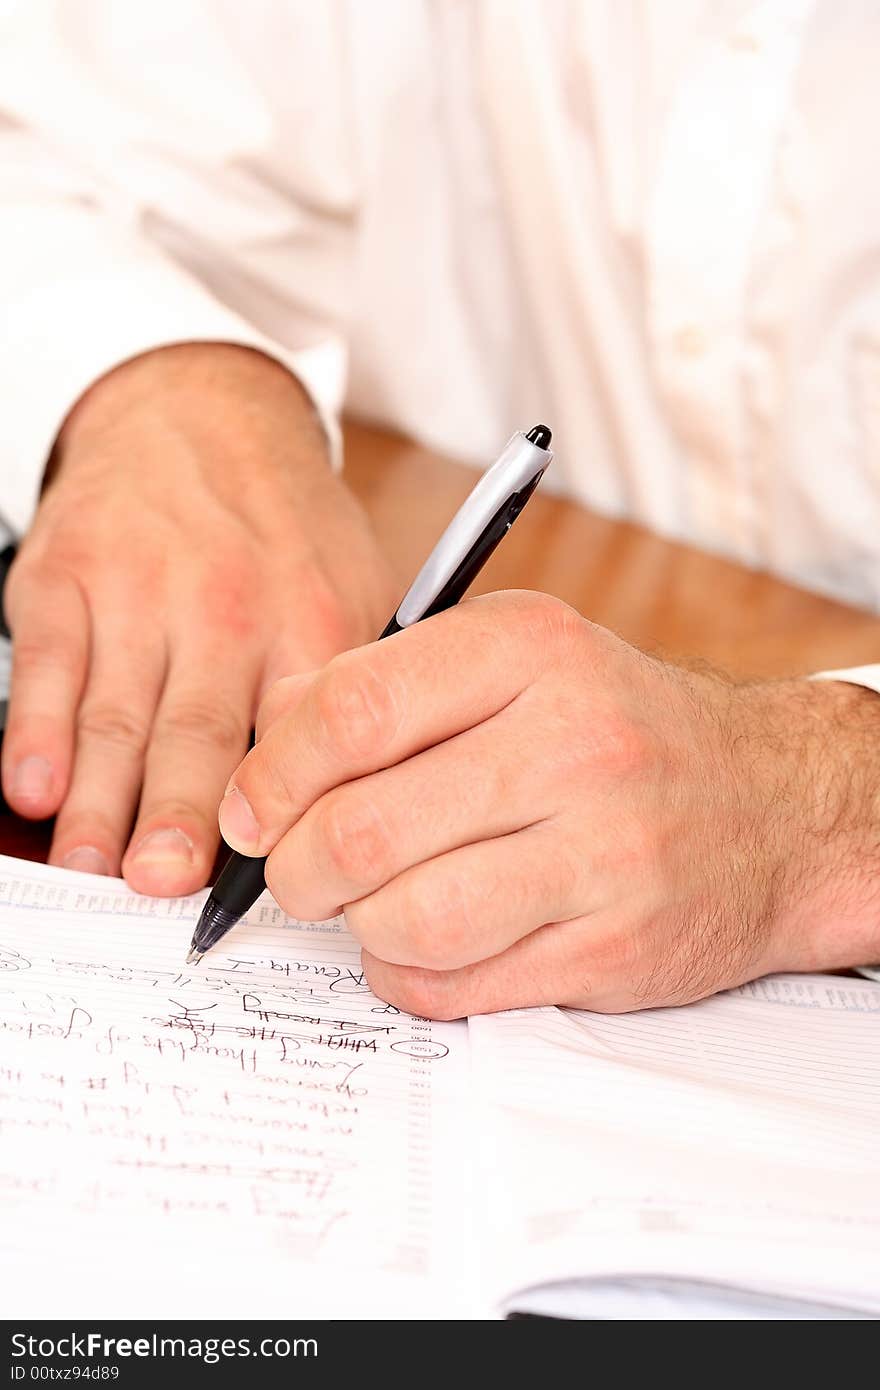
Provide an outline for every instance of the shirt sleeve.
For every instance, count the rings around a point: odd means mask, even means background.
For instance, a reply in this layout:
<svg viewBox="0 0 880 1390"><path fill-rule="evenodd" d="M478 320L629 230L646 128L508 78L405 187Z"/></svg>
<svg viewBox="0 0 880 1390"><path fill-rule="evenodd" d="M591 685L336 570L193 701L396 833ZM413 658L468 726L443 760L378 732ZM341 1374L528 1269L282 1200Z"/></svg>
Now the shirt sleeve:
<svg viewBox="0 0 880 1390"><path fill-rule="evenodd" d="M309 302L310 265L297 248L315 245L316 224L334 217L307 188L282 189L258 164L275 135L260 96L205 7L183 0L175 6L191 23L169 24L168 6L131 7L132 25L101 21L101 2L29 0L0 21L0 383L0 517L19 536L31 522L51 446L69 410L92 383L121 362L158 347L191 341L222 341L264 350L294 373L312 398L339 463L338 413L345 382L345 344L327 304ZM338 229L325 254L343 254ZM299 266L304 293L295 293ZM209 77L198 86L202 64Z"/></svg>

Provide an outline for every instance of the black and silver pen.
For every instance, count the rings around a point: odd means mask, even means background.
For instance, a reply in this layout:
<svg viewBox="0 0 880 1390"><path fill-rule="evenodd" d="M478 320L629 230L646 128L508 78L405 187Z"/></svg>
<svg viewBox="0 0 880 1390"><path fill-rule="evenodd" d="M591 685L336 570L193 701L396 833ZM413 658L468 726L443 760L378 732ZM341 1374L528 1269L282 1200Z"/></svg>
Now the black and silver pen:
<svg viewBox="0 0 880 1390"><path fill-rule="evenodd" d="M545 425L537 425L526 434L518 432L511 439L498 459L484 474L447 527L380 637L379 641L458 603L525 505L553 457L550 450L551 432ZM193 936L187 963L197 963L245 914L265 889L265 857L249 857L232 851L206 901Z"/></svg>

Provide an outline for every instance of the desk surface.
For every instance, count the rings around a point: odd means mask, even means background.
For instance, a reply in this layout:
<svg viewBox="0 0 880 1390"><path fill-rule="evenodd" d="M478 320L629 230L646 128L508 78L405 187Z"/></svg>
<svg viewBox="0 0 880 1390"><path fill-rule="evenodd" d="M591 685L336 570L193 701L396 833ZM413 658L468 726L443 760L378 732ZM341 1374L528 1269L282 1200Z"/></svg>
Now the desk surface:
<svg viewBox="0 0 880 1390"><path fill-rule="evenodd" d="M688 547L664 541L632 525L601 518L563 499L539 493L483 572L475 592L519 586L550 592L647 651L706 661L740 677L779 676L880 660L880 617L843 606ZM346 430L348 480L370 514L384 548L399 575L403 592L444 525L473 484L474 472L395 436L351 424ZM49 828L21 822L4 810L0 814L0 851L30 858L45 858Z"/></svg>
<svg viewBox="0 0 880 1390"><path fill-rule="evenodd" d="M795 675L818 669L880 661L880 617L846 607L694 549L662 540L634 525L604 519L572 503L540 491L480 576L473 592L513 587L531 588L555 594L586 615L648 651L704 660L740 677ZM347 430L347 477L366 507L403 584L407 585L446 521L473 485L474 471L393 436L352 425Z"/></svg>

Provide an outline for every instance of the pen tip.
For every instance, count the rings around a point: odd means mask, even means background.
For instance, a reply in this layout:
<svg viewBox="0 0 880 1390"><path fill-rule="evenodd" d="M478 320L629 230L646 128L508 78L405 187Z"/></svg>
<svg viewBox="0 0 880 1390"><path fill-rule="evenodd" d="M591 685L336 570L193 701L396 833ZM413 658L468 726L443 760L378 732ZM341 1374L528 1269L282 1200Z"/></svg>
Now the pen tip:
<svg viewBox="0 0 880 1390"><path fill-rule="evenodd" d="M199 951L194 947L192 947L186 957L186 964L198 964L202 958L204 953Z"/></svg>

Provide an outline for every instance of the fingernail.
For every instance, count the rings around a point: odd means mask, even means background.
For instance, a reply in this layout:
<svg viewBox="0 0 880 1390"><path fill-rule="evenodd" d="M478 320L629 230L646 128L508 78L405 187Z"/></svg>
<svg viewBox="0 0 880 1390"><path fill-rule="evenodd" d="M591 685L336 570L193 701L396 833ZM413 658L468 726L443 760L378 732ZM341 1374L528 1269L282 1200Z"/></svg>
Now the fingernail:
<svg viewBox="0 0 880 1390"><path fill-rule="evenodd" d="M111 873L107 859L98 849L92 846L79 846L68 852L63 861L64 868L86 873L107 876Z"/></svg>
<svg viewBox="0 0 880 1390"><path fill-rule="evenodd" d="M157 865L165 867L178 867L192 864L194 855L194 846L189 837L178 828L163 828L149 833L138 842L132 854L132 862L141 865Z"/></svg>
<svg viewBox="0 0 880 1390"><path fill-rule="evenodd" d="M53 773L50 763L42 756L32 755L23 759L16 767L13 778L13 795L18 801L37 803L46 799L52 791Z"/></svg>
<svg viewBox="0 0 880 1390"><path fill-rule="evenodd" d="M241 850L255 847L259 843L260 829L249 803L239 789L233 787L226 795L221 804L219 815L220 830L224 839L232 848Z"/></svg>

